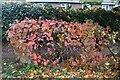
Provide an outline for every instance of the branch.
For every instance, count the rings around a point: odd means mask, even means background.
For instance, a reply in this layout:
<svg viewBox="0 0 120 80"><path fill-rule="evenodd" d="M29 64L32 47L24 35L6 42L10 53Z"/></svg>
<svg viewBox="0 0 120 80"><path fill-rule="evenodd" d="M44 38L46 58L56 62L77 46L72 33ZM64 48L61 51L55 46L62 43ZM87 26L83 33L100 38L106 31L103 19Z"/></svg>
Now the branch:
<svg viewBox="0 0 120 80"><path fill-rule="evenodd" d="M108 45L106 45L108 49L111 53L115 60L117 61L117 59L115 55L114 54L114 53Z"/></svg>

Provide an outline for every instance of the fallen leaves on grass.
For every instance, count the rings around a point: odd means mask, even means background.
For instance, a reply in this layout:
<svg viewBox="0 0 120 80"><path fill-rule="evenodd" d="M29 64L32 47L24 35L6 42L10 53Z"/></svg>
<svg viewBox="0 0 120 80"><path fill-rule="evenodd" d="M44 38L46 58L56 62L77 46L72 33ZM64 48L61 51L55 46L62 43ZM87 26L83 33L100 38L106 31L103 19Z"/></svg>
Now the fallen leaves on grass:
<svg viewBox="0 0 120 80"><path fill-rule="evenodd" d="M24 63L24 65L20 63L16 65L16 64L5 63L4 61L3 66L3 72L4 73L0 74L1 76L2 74L3 78L12 78L10 77L14 78L12 77L17 78L40 78L38 77L43 78L113 78L118 76L119 75L119 71L117 70L119 67L119 65L117 61L116 63L113 59L113 57L109 57L111 58L108 58L108 62L105 63L99 66L98 65L98 69L96 66L96 69L89 68L86 70L87 69L80 66L80 65L76 67L75 65L75 67L70 65L70 64L69 60L64 61L64 63L61 71L59 68L52 67L51 69L51 67L39 66L40 67L33 65L25 65ZM117 56L118 60L120 60L119 56L118 58ZM79 58L78 60L80 60Z"/></svg>

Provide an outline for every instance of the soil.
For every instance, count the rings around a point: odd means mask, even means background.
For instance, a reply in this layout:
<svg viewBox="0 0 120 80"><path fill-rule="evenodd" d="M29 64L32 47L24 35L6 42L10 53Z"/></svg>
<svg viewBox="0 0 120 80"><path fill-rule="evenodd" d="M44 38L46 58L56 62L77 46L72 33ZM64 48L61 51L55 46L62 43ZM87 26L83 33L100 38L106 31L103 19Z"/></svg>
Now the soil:
<svg viewBox="0 0 120 80"><path fill-rule="evenodd" d="M10 62L15 60L17 57L14 52L13 48L11 46L8 41L3 41L2 44L2 60L6 62Z"/></svg>

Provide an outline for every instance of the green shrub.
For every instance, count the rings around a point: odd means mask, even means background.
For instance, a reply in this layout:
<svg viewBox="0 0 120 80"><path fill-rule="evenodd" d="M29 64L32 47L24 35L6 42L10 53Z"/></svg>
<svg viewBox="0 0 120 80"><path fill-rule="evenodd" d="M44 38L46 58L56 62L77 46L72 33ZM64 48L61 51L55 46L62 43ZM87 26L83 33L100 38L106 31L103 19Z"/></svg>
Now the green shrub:
<svg viewBox="0 0 120 80"><path fill-rule="evenodd" d="M44 13L44 10L40 7L35 6L37 7L33 7L34 5L26 3L25 4L15 3L6 3L2 5L2 14L3 28L2 26L3 34L3 38L5 38L6 34L5 36L5 31L8 29L9 25L9 24L14 22L14 20L19 19L17 20L22 20L26 17L32 18L36 18L35 19L42 15L41 12L42 10Z"/></svg>
<svg viewBox="0 0 120 80"><path fill-rule="evenodd" d="M95 22L99 23L99 25L104 26L102 27L109 26L113 29L111 30L119 30L120 24L120 15L118 13L120 12L106 11L102 9L85 10L81 9L75 10L69 9L57 8L50 6L47 5L44 7L43 8L38 5L34 3L4 3L2 6L2 17L3 25L2 29L3 31L2 35L3 39L6 38L6 34L5 31L9 28L9 24L14 22L17 19L21 21L22 20L26 17L30 18L31 19L39 19L40 16L43 19L53 19L58 20L62 19L64 21L71 22L71 21L75 22L79 22L82 23L86 21L84 20L91 19Z"/></svg>

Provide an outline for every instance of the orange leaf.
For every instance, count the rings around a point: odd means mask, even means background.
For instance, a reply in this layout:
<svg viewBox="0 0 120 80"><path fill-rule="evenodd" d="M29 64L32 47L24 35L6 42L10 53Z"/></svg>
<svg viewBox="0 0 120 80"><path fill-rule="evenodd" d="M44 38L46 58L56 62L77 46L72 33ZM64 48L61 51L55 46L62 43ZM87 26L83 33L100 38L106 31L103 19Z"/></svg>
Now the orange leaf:
<svg viewBox="0 0 120 80"><path fill-rule="evenodd" d="M37 62L40 62L42 60L38 59Z"/></svg>
<svg viewBox="0 0 120 80"><path fill-rule="evenodd" d="M42 57L39 55L38 54L38 59L42 60Z"/></svg>
<svg viewBox="0 0 120 80"><path fill-rule="evenodd" d="M33 54L33 59L36 60L37 58L37 56L34 52Z"/></svg>
<svg viewBox="0 0 120 80"><path fill-rule="evenodd" d="M38 65L38 62L36 61L33 62L35 63L33 64Z"/></svg>
<svg viewBox="0 0 120 80"><path fill-rule="evenodd" d="M43 65L44 64L45 67L48 63L47 62L47 61L44 61Z"/></svg>
<svg viewBox="0 0 120 80"><path fill-rule="evenodd" d="M20 27L24 27L25 23L23 21L20 23L19 24Z"/></svg>
<svg viewBox="0 0 120 80"><path fill-rule="evenodd" d="M33 41L29 42L28 42L27 46L31 46L35 44L35 42Z"/></svg>
<svg viewBox="0 0 120 80"><path fill-rule="evenodd" d="M28 33L28 29L24 29L24 31L22 32Z"/></svg>

